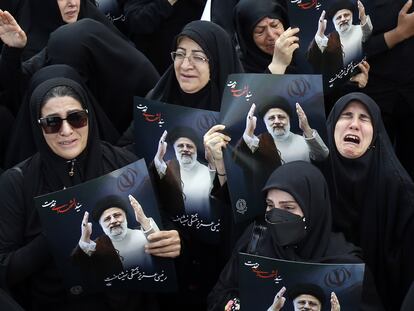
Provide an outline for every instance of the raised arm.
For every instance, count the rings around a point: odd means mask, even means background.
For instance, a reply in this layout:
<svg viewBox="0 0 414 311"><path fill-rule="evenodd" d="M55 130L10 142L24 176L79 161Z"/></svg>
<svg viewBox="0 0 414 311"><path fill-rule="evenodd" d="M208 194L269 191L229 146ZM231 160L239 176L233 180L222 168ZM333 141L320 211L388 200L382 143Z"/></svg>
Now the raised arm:
<svg viewBox="0 0 414 311"><path fill-rule="evenodd" d="M10 47L19 48L24 48L27 43L27 37L25 32L21 28L14 18L8 11L4 11L0 10L0 37L4 44Z"/></svg>

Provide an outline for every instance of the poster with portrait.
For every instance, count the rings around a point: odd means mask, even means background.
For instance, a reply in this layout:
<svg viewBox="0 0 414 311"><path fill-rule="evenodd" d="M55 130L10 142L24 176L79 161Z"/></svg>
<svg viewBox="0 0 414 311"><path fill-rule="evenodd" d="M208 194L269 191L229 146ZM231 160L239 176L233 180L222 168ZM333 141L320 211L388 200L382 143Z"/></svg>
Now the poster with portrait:
<svg viewBox="0 0 414 311"><path fill-rule="evenodd" d="M331 311L331 292L335 293L341 311L349 311L358 310L361 298L362 286L365 268L365 264L323 264L281 260L243 253L239 253L239 276L240 298L242 310L248 311L267 310L272 304L277 294L286 299L280 311L294 311L294 304L298 305L308 299L310 304L314 304L314 310ZM318 300L322 308L317 308ZM306 298L300 295L309 295ZM287 290L282 290L283 286Z"/></svg>
<svg viewBox="0 0 414 311"><path fill-rule="evenodd" d="M310 153L306 153L304 158L301 152L296 153L297 147L296 143L290 145L291 139L299 140L302 146L306 143L302 138L303 131L299 127L296 103L298 103L306 116L309 126L317 132L322 140L326 142L326 134L324 102L321 75L292 75L246 74L229 75L227 84L223 94L220 116L221 121L226 127L224 132L232 138L224 153L224 158L233 214L237 223L252 219L256 216L265 213L265 202L261 191L271 172L287 160L306 160ZM273 140L275 125L272 120L268 130L264 116L268 107L277 106L281 107L292 117L286 117L282 126L277 124L278 130L291 137L283 143L287 146L288 154L280 154L280 143L277 148ZM258 141L258 146L255 150L247 146L244 136L249 118L249 111L255 123L254 135ZM308 148L305 144L304 148Z"/></svg>
<svg viewBox="0 0 414 311"><path fill-rule="evenodd" d="M35 198L35 204L38 210L45 234L51 248L55 261L63 276L66 287L73 294L111 289L140 290L160 292L177 290L174 261L145 253L144 245L148 243L146 237L152 232L151 227L156 231L157 226L162 231L162 224L156 200L145 163L142 159L108 174L72 187ZM149 223L140 225L143 218L148 218ZM137 208L136 201L142 209Z"/></svg>
<svg viewBox="0 0 414 311"><path fill-rule="evenodd" d="M362 27L358 11L363 9L368 16L370 11L370 1L364 1L357 3L357 0L288 0L288 15L292 27L299 27L299 48L295 53L295 64L298 72L303 73L322 74L325 92L329 92L349 81L352 76L360 72L358 65L365 57L362 46L362 42L368 39L372 32L372 26L368 17ZM321 35L316 37L317 32Z"/></svg>
<svg viewBox="0 0 414 311"><path fill-rule="evenodd" d="M168 214L172 222L193 236L209 244L217 244L219 240L221 215L222 208L219 201L212 195L216 174L207 161L203 141L203 136L212 126L218 123L219 112L204 110L169 104L137 97L135 97L134 106L134 119L135 141L137 152L146 159L156 188L161 206Z"/></svg>

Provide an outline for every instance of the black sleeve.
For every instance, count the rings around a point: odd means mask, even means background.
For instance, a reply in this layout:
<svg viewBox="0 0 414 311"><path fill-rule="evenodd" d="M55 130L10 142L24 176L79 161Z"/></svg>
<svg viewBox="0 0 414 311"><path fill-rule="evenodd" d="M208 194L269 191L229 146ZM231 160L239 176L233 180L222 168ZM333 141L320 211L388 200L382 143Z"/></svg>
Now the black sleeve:
<svg viewBox="0 0 414 311"><path fill-rule="evenodd" d="M51 257L46 239L42 233L32 236L26 231L26 224L28 216L27 209L25 205L23 186L23 176L15 169L11 169L0 175L0 195L2 199L0 202L0 280L1 286L9 286L23 281L42 268L50 261Z"/></svg>
<svg viewBox="0 0 414 311"><path fill-rule="evenodd" d="M44 49L25 62L22 62L22 54L25 49L6 47L8 46L3 46L0 61L0 89L11 93L15 98L15 100L12 109L16 114L22 100L22 95L25 91L30 79L34 72L35 72L45 65L46 57L46 49Z"/></svg>
<svg viewBox="0 0 414 311"><path fill-rule="evenodd" d="M381 300L377 292L375 282L372 274L368 266L366 264L365 269L362 292L361 297L361 301L359 311L380 311L385 310L381 303Z"/></svg>

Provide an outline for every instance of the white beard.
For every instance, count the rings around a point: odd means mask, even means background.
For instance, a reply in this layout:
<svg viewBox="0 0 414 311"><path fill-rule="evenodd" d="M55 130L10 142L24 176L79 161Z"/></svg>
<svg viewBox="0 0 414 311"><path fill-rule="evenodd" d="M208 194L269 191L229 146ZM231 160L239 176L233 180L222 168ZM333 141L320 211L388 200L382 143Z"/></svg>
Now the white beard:
<svg viewBox="0 0 414 311"><path fill-rule="evenodd" d="M127 233L127 220L125 219L123 223L120 224L120 226L114 227L112 229L110 228L102 228L105 234L112 240L116 241L120 241L124 239Z"/></svg>
<svg viewBox="0 0 414 311"><path fill-rule="evenodd" d="M181 168L185 170L191 170L194 166L196 163L197 157L196 153L195 153L190 156L186 156L182 157L177 151L176 153L176 157L179 163Z"/></svg>
<svg viewBox="0 0 414 311"><path fill-rule="evenodd" d="M273 138L273 139L277 141L277 140L282 141L287 139L290 133L290 122L288 122L286 126L283 129L270 127L267 124L266 127L267 129Z"/></svg>
<svg viewBox="0 0 414 311"><path fill-rule="evenodd" d="M341 35L343 35L349 31L352 27L352 17L347 24L343 24L340 26L336 24L333 25L335 25L335 29L341 37Z"/></svg>

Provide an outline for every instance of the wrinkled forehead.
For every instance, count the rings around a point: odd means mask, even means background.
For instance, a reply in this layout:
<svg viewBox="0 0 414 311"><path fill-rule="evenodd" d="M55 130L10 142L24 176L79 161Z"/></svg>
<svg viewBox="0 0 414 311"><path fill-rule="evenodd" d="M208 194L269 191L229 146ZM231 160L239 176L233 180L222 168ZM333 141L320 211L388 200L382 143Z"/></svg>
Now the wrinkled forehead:
<svg viewBox="0 0 414 311"><path fill-rule="evenodd" d="M121 213L124 217L125 215L125 214L124 210L118 207L109 207L104 211L100 217L100 222L104 220L106 217L114 215L118 213Z"/></svg>
<svg viewBox="0 0 414 311"><path fill-rule="evenodd" d="M191 38L187 36L183 35L183 36L178 37L177 42L177 49L183 49L187 51L195 51L204 52L203 48L194 40Z"/></svg>
<svg viewBox="0 0 414 311"><path fill-rule="evenodd" d="M333 20L335 20L339 18L340 16L344 15L348 15L352 16L352 11L348 9L341 9L337 11L333 17Z"/></svg>
<svg viewBox="0 0 414 311"><path fill-rule="evenodd" d="M371 117L372 117L370 112L366 104L360 101L356 100L351 100L349 103L344 106L344 108L341 113L347 112L351 112L363 114L367 115Z"/></svg>
<svg viewBox="0 0 414 311"><path fill-rule="evenodd" d="M194 148L196 147L193 141L190 139L186 137L181 137L177 139L174 144L174 147L177 147L178 145L187 144L185 145L190 145Z"/></svg>
<svg viewBox="0 0 414 311"><path fill-rule="evenodd" d="M268 25L272 24L276 24L281 23L281 20L277 19L278 18L264 17L255 25L255 28L260 27L266 27Z"/></svg>
<svg viewBox="0 0 414 311"><path fill-rule="evenodd" d="M298 296L294 299L295 304L296 303L301 302L310 302L315 304L319 306L321 305L320 301L315 297L312 295L306 294L302 294Z"/></svg>
<svg viewBox="0 0 414 311"><path fill-rule="evenodd" d="M280 108L272 108L268 110L264 116L264 119L268 119L269 117L279 115L277 116L282 116L286 118L289 118L288 114L283 110Z"/></svg>

